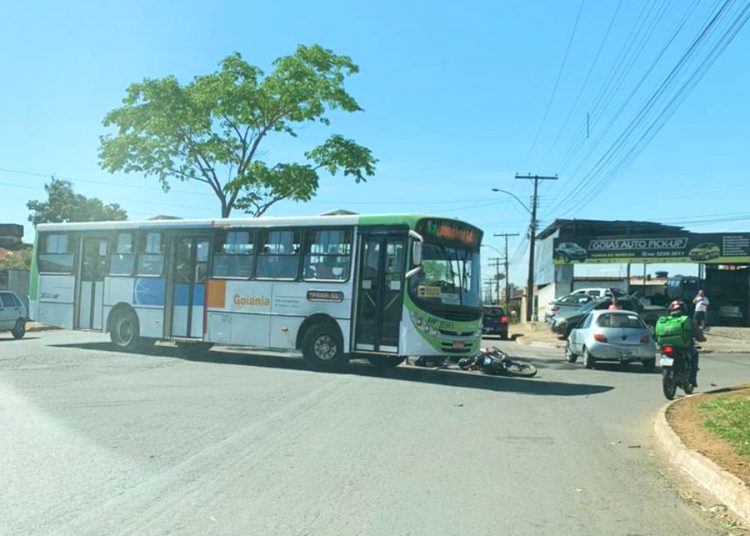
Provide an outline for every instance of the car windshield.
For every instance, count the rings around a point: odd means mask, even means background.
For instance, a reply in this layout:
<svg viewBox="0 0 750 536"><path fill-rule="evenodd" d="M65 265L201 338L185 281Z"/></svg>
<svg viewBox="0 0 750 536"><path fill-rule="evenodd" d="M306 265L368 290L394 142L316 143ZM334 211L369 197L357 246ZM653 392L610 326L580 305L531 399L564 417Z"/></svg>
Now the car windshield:
<svg viewBox="0 0 750 536"><path fill-rule="evenodd" d="M422 270L411 280L410 287L413 297L419 300L447 305L463 305L477 307L481 306L480 285L480 264L478 252L462 248L446 247L441 245L426 243L422 251Z"/></svg>
<svg viewBox="0 0 750 536"><path fill-rule="evenodd" d="M633 328L631 329L644 329L646 328L642 320L638 315L617 313L613 312L600 315L597 320L596 325L600 327Z"/></svg>

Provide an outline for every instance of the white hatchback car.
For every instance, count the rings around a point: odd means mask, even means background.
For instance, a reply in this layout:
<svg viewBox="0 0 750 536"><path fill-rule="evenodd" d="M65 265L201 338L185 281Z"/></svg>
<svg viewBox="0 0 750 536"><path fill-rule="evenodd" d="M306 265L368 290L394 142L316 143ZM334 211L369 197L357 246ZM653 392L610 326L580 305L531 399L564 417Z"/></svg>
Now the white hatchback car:
<svg viewBox="0 0 750 536"><path fill-rule="evenodd" d="M26 308L24 304L14 292L8 291L0 291L0 331L10 331L15 339L19 339L23 337L26 331L26 324L28 317Z"/></svg>

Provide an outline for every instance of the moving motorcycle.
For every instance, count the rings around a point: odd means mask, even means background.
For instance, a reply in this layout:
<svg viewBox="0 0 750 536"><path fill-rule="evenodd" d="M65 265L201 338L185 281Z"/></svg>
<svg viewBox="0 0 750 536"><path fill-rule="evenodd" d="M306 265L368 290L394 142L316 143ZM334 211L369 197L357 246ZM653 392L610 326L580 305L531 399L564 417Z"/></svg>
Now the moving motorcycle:
<svg viewBox="0 0 750 536"><path fill-rule="evenodd" d="M694 387L690 381L692 369L691 348L676 348L670 345L664 345L662 348L662 355L659 362L662 369L662 381L663 393L668 400L672 400L675 395L677 387L681 387L686 394L692 394Z"/></svg>

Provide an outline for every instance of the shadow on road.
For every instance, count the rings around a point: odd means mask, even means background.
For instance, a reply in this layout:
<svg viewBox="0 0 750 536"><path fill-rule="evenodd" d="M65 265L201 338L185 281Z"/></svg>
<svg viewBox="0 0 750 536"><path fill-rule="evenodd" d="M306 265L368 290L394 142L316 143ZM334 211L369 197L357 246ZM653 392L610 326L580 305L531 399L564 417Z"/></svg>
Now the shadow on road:
<svg viewBox="0 0 750 536"><path fill-rule="evenodd" d="M614 386L547 381L541 378L517 378L502 376L491 376L478 372L463 371L457 368L427 368L405 365L390 369L378 369L365 360L355 359L350 362L348 367L334 374L348 374L385 379L502 392L514 392L529 395L554 396L583 396L603 393L612 390ZM198 356L183 356L176 347L166 345L158 345L150 349L132 355L146 355L200 362L294 370L307 370L305 362L299 357L281 354L273 355L253 351L226 349L222 348L207 351ZM65 344L49 345L60 348L75 348L83 350L106 352L113 352L112 344L104 342ZM534 362L534 359L523 358L524 361Z"/></svg>
<svg viewBox="0 0 750 536"><path fill-rule="evenodd" d="M25 340L35 340L40 338L38 337L30 337L26 336L21 339L16 339L12 337L0 337L0 343L9 342L22 342Z"/></svg>

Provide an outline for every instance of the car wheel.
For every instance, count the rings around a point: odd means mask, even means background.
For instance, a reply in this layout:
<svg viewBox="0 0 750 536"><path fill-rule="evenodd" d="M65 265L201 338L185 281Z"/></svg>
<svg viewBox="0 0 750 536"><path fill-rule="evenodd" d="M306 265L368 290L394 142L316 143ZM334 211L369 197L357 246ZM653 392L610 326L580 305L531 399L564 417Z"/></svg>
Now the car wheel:
<svg viewBox="0 0 750 536"><path fill-rule="evenodd" d="M318 323L309 328L303 337L302 346L303 357L310 368L316 370L335 370L341 367L348 361L348 357L343 352L343 345L336 326L330 323Z"/></svg>
<svg viewBox="0 0 750 536"><path fill-rule="evenodd" d="M19 318L16 322L14 327L12 331L11 330L12 336L16 339L21 339L25 335L26 329L26 323L24 319Z"/></svg>
<svg viewBox="0 0 750 536"><path fill-rule="evenodd" d="M570 342L568 341L565 348L565 357L567 361L571 363L575 363L576 362L578 357L572 350L570 346Z"/></svg>
<svg viewBox="0 0 750 536"><path fill-rule="evenodd" d="M591 355L587 348L584 347L582 356L583 364L586 369L590 369L594 368L595 362L595 360Z"/></svg>
<svg viewBox="0 0 750 536"><path fill-rule="evenodd" d="M565 254L563 254L563 259L565 263L570 263L570 259L569 255Z"/></svg>
<svg viewBox="0 0 750 536"><path fill-rule="evenodd" d="M654 371L655 369L655 358L651 358L653 359L647 359L642 361L643 368L644 372L650 373Z"/></svg>

